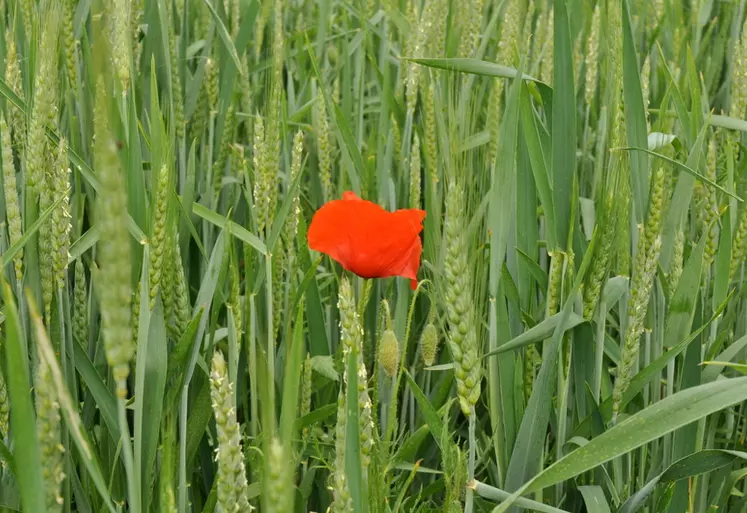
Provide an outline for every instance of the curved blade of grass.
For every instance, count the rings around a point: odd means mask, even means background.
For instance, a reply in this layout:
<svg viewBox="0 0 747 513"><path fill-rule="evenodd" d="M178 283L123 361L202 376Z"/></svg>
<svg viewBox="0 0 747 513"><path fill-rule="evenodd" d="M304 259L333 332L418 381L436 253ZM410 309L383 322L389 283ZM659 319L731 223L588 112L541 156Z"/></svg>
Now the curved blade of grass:
<svg viewBox="0 0 747 513"><path fill-rule="evenodd" d="M78 454L87 470L94 485L98 491L105 506L112 513L116 512L96 454L84 428L76 406L73 401L66 385L54 350L48 337L42 320L36 309L32 295L27 292L27 304L29 308L30 317L35 333L40 355L48 366L57 390L57 399L60 406L60 410L73 441L78 450Z"/></svg>
<svg viewBox="0 0 747 513"><path fill-rule="evenodd" d="M23 234L19 239L0 255L0 263L3 268L11 262L12 260L18 253L38 231L41 226L45 223L65 198L60 197L52 205L42 212L33 224Z"/></svg>
<svg viewBox="0 0 747 513"><path fill-rule="evenodd" d="M499 78L515 78L519 73L515 68L498 64L492 62L471 58L416 58L402 57L402 60L413 62L424 66L451 71L480 75ZM538 83L544 83L539 80L531 76L521 73L522 79Z"/></svg>
<svg viewBox="0 0 747 513"><path fill-rule="evenodd" d="M563 316L562 311L545 319L525 332L502 345L498 348L483 355L483 358L513 350L544 340L551 336L554 332ZM564 325L561 330L569 330L577 326L586 320L582 317L572 312L567 317Z"/></svg>
<svg viewBox="0 0 747 513"><path fill-rule="evenodd" d="M691 175L697 179L703 182L740 202L744 201L740 197L699 173L687 165L666 156L658 153L647 148L629 146L629 147L618 148L618 150L625 151L638 151L646 153L659 158Z"/></svg>
<svg viewBox="0 0 747 513"><path fill-rule="evenodd" d="M99 238L99 232L98 225L94 225L76 240L71 245L69 251L68 265L72 264L84 253L98 242Z"/></svg>
<svg viewBox="0 0 747 513"><path fill-rule="evenodd" d="M542 205L547 225L547 241L549 247L557 247L557 239L554 202L550 176L547 167L547 161L540 138L538 125L539 121L532 105L531 99L528 94L522 94L521 99L521 111L524 140L527 147L538 195Z"/></svg>
<svg viewBox="0 0 747 513"><path fill-rule="evenodd" d="M220 38L235 67L236 72L243 74L239 57L230 35L223 22L210 1L211 0L204 0L212 16Z"/></svg>
<svg viewBox="0 0 747 513"><path fill-rule="evenodd" d="M656 486L661 482L669 482L687 478L719 469L731 464L740 458L745 459L747 454L736 451L716 450L703 450L684 457L670 465L666 470L653 478L643 487L630 497L620 508L620 513L634 513L641 508Z"/></svg>
<svg viewBox="0 0 747 513"><path fill-rule="evenodd" d="M4 330L6 334L6 342L5 346L7 387L9 392L10 404L13 414L10 418L13 439L15 443L14 452L15 459L24 463L17 468L15 476L20 491L21 501L24 510L43 512L46 511L44 496L40 491L44 489L41 460L36 432L34 406L32 401L27 350L28 344L23 334L17 309L10 287L3 281L5 316Z"/></svg>
<svg viewBox="0 0 747 513"><path fill-rule="evenodd" d="M660 263L665 270L669 269L676 231L681 228L683 223L686 218L693 193L695 181L695 177L689 173L678 177L674 193L664 223L662 231L663 238L660 259ZM685 164L691 169L698 167L700 162L703 158L703 151L705 139L707 132L705 125L694 139Z"/></svg>
<svg viewBox="0 0 747 513"><path fill-rule="evenodd" d="M747 121L728 116L722 115L712 114L710 117L710 125L729 129L734 130L738 130L743 132L747 132Z"/></svg>
<svg viewBox="0 0 747 513"><path fill-rule="evenodd" d="M250 232L245 228L227 219L223 216L196 202L192 206L192 210L195 214L214 225L221 228L228 228L231 234L250 245L263 255L267 253L267 248L263 242L255 235Z"/></svg>
<svg viewBox="0 0 747 513"><path fill-rule="evenodd" d="M105 424L109 431L111 438L117 440L121 439L121 433L117 418L117 408L115 398L98 373L85 350L80 344L73 344L74 354L74 360L77 371L86 387L91 394Z"/></svg>
<svg viewBox="0 0 747 513"><path fill-rule="evenodd" d="M726 379L690 388L674 394L625 419L583 446L572 452L546 469L528 483L516 494L537 491L572 478L599 465L702 418L738 403L747 400L747 376L733 379ZM509 501L500 506L508 507Z"/></svg>
<svg viewBox="0 0 747 513"><path fill-rule="evenodd" d="M739 354L747 345L747 335L745 335L731 344L721 353L713 359L715 361L704 361L703 364L705 367L702 372L701 377L701 382L709 382L715 380L723 370L727 362L729 362Z"/></svg>
<svg viewBox="0 0 747 513"><path fill-rule="evenodd" d="M695 340L704 332L706 328L722 314L728 304L729 298L727 298L709 320L676 345L667 351L641 370L634 376L624 394L621 404L621 408L628 404L644 387L648 383L656 377L660 376L661 371L665 368L669 362L680 354ZM579 424L574 433L579 436L587 436L591 431L592 417L590 415ZM610 397L599 406L599 411L604 421L609 421L612 416L612 398Z"/></svg>
<svg viewBox="0 0 747 513"><path fill-rule="evenodd" d="M408 383L413 394L417 402L426 423L429 427L431 433L438 446L442 450L441 444L444 427L443 422L436 409L431 403L417 384L409 372L405 368L403 375Z"/></svg>
<svg viewBox="0 0 747 513"><path fill-rule="evenodd" d="M521 81L514 80L510 89L506 110L500 126L499 145L496 154L496 161L489 163L492 170L492 177L488 210L488 230L490 234L491 254L489 268L489 293L492 298L497 297L499 282L506 251L511 223L515 213L516 181L516 151L518 135L518 128L519 102L521 91Z"/></svg>
<svg viewBox="0 0 747 513"><path fill-rule="evenodd" d="M328 404L321 407L300 418L297 418L295 422L295 429L301 429L326 419L334 415L337 410L337 404Z"/></svg>
<svg viewBox="0 0 747 513"><path fill-rule="evenodd" d="M476 494L486 499L494 501L499 501L504 500L511 496L509 492L499 489L476 480L467 484L467 488L472 488ZM543 503L524 498L518 498L515 503L519 506L527 510L545 513L569 513L565 510L559 509Z"/></svg>

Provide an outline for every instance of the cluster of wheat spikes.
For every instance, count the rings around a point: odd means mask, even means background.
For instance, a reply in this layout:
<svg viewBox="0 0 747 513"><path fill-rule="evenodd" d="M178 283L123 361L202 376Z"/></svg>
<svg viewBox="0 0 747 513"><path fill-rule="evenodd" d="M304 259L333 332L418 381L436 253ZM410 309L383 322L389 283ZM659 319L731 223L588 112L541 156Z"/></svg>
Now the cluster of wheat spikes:
<svg viewBox="0 0 747 513"><path fill-rule="evenodd" d="M747 511L747 188L747 5L744 0L362 0L0 0L0 511L146 513L277 512L686 512ZM361 279L307 246L307 229L315 210L349 190L384 207L426 209L419 288L412 291L406 278Z"/></svg>

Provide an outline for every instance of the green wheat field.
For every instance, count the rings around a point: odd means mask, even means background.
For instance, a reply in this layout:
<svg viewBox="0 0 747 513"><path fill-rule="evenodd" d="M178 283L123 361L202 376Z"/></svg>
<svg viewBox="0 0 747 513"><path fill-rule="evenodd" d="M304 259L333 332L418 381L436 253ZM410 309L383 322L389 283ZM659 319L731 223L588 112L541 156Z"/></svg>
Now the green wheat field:
<svg viewBox="0 0 747 513"><path fill-rule="evenodd" d="M687 513L747 512L747 42L747 0L0 0L0 512L161 513L492 512ZM360 277L309 245L309 228L316 210L350 191L389 210L425 209L417 287L404 277Z"/></svg>

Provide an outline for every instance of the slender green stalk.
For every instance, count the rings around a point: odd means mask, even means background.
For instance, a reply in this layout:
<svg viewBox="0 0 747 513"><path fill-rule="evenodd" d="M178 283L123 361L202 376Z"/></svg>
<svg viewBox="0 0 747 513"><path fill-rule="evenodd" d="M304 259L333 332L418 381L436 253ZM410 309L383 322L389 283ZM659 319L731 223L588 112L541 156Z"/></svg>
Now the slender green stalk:
<svg viewBox="0 0 747 513"><path fill-rule="evenodd" d="M121 432L121 445L126 478L127 478L128 502L131 512L140 512L141 497L138 483L140 483L140 477L135 474L134 465L134 461L126 411L126 400L122 397L117 397L117 404L119 428Z"/></svg>

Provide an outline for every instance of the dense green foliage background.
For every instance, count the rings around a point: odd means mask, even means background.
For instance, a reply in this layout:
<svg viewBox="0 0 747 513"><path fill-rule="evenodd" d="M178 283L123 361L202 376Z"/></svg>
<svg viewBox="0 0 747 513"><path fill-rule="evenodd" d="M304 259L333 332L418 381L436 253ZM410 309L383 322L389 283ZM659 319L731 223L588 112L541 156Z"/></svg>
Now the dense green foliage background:
<svg viewBox="0 0 747 513"><path fill-rule="evenodd" d="M744 0L417 0L204 0L0 0L0 115L2 307L0 314L0 509L4 511L146 512L541 511L546 512L745 511L747 322L743 266L747 250L743 132L747 129L747 47ZM426 209L420 284L414 292L403 278L363 280L307 246L306 231L315 210L348 190L389 209Z"/></svg>

